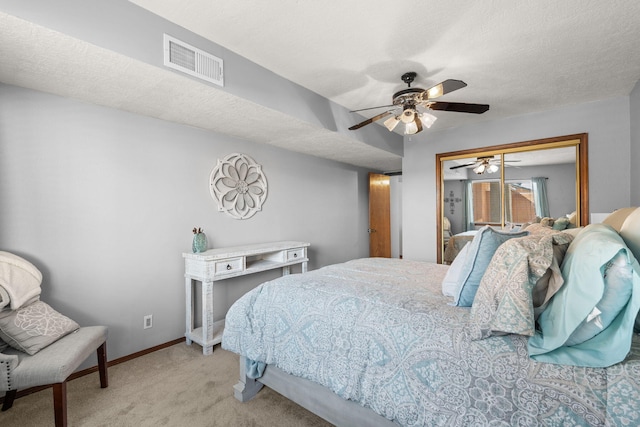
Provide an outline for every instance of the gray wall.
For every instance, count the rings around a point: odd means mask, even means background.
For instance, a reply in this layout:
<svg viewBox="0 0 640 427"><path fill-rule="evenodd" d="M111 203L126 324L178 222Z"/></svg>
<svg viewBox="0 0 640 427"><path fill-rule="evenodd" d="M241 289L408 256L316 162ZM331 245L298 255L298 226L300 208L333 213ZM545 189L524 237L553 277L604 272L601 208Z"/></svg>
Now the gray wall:
<svg viewBox="0 0 640 427"><path fill-rule="evenodd" d="M390 176L390 222L391 258L402 258L402 175Z"/></svg>
<svg viewBox="0 0 640 427"><path fill-rule="evenodd" d="M203 227L212 248L282 240L310 241L310 269L368 255L368 226L367 171L343 164L247 142L193 128L0 83L0 250L11 251L32 261L44 274L42 299L82 325L105 324L110 328L109 359L116 358L184 336L185 308L182 252L191 251L192 227ZM208 190L208 176L218 160L232 153L245 153L261 165L269 183L269 193L262 212L247 220L236 220L218 210ZM279 276L275 271L222 281L215 291L217 317L222 318L231 302L264 280ZM143 315L154 314L154 328L143 330Z"/></svg>
<svg viewBox="0 0 640 427"><path fill-rule="evenodd" d="M630 153L630 106L629 97L620 97L606 100L567 107L500 120L489 121L438 132L431 130L405 139L405 155L403 161L403 256L408 259L435 261L436 254L435 155L438 153L587 132L589 150L590 212L610 212L614 209L630 205L631 170ZM634 147L640 142L636 138ZM639 117L636 110L634 118Z"/></svg>
<svg viewBox="0 0 640 427"><path fill-rule="evenodd" d="M640 181L640 81L638 81L635 86L630 96L630 125L631 153L630 158L632 167L631 168L631 182L636 185L631 185L631 206L640 206L640 185L637 185Z"/></svg>

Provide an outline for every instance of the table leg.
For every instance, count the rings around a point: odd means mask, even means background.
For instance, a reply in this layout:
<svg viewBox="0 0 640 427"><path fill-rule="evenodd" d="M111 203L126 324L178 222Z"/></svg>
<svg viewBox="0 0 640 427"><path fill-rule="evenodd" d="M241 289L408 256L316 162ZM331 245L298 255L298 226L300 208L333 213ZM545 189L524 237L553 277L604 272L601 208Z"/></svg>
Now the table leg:
<svg viewBox="0 0 640 427"><path fill-rule="evenodd" d="M213 282L202 282L202 319L203 345L203 355L209 355L213 353L213 345L206 344L213 340L214 332L213 323Z"/></svg>
<svg viewBox="0 0 640 427"><path fill-rule="evenodd" d="M191 346L192 342L189 336L193 330L194 320L193 312L194 314L193 288L193 280L189 277L185 277L185 284L186 306L186 329L185 333L186 339L186 344Z"/></svg>

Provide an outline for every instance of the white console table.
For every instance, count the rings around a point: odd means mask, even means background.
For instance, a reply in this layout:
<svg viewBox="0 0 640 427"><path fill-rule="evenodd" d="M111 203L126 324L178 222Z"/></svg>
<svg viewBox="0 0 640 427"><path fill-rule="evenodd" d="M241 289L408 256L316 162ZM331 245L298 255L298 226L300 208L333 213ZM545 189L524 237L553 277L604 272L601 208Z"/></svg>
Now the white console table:
<svg viewBox="0 0 640 427"><path fill-rule="evenodd" d="M307 248L311 243L292 241L277 242L225 248L213 249L200 253L182 253L185 261L186 321L186 341L189 346L194 341L202 346L204 355L212 354L214 345L221 342L224 325L224 319L214 322L213 303L213 285L215 281L246 275L273 269L282 268L282 274L287 276L290 272L290 266L300 264L303 273L307 271ZM202 285L202 326L194 329L194 281L200 281Z"/></svg>

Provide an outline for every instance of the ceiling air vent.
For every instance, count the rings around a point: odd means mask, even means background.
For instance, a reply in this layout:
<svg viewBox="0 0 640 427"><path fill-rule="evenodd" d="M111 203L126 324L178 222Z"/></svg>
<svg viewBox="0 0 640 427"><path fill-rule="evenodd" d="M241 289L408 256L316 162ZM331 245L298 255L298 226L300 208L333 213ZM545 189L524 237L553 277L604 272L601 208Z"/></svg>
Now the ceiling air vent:
<svg viewBox="0 0 640 427"><path fill-rule="evenodd" d="M224 87L223 60L206 52L191 46L164 33L164 65L201 79Z"/></svg>

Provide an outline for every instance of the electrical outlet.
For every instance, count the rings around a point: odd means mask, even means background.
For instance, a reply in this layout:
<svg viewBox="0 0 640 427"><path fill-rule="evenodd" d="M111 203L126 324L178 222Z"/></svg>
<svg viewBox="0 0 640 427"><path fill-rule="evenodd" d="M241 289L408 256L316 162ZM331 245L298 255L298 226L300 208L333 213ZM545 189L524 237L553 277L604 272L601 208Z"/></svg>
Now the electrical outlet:
<svg viewBox="0 0 640 427"><path fill-rule="evenodd" d="M144 315L143 328L146 329L151 328L153 325L153 319L152 315L146 315L145 317Z"/></svg>

